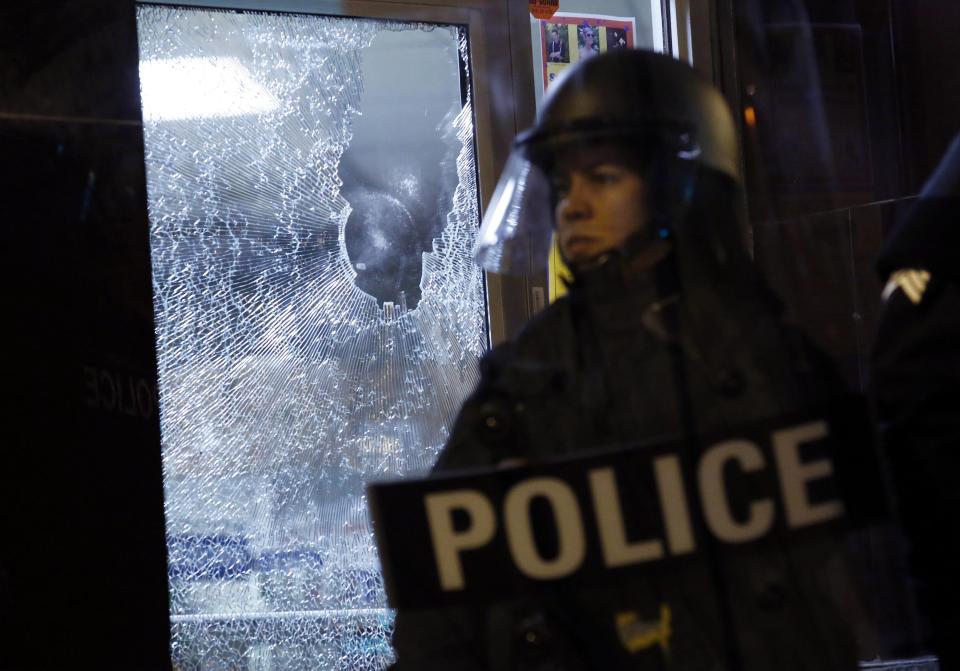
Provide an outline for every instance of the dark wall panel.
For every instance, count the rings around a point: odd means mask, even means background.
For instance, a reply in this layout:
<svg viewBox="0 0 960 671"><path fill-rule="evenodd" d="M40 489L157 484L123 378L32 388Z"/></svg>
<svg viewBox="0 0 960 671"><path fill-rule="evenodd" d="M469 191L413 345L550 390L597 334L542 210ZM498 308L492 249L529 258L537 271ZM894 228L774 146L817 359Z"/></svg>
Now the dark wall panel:
<svg viewBox="0 0 960 671"><path fill-rule="evenodd" d="M882 288L873 266L885 236L901 210L911 203L960 126L960 39L960 4L954 0L748 0L733 2L736 16L736 59L740 98L751 114L744 114L744 125L747 202L759 262L797 320L840 362L852 383L861 384Z"/></svg>
<svg viewBox="0 0 960 671"><path fill-rule="evenodd" d="M905 0L892 0L891 33L896 52L897 83L902 113L904 164L908 189L915 194L939 162L954 135L960 131L960 31L960 3L955 0L927 0L920 2Z"/></svg>
<svg viewBox="0 0 960 671"><path fill-rule="evenodd" d="M137 45L132 0L45 0L41 2L4 2L0 8L0 112L22 114L140 121Z"/></svg>
<svg viewBox="0 0 960 671"><path fill-rule="evenodd" d="M167 596L161 468L142 135L139 119L136 38L133 2L95 2L0 6L0 211L7 233L1 251L5 290L4 350L7 354L5 422L9 437L0 453L0 666L5 670L116 669L169 669Z"/></svg>

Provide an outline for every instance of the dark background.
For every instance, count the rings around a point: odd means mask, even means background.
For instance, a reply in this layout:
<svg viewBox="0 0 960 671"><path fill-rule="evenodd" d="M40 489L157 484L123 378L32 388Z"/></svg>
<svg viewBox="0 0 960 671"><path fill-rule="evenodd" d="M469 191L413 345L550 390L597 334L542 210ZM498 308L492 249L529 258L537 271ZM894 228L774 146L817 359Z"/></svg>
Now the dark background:
<svg viewBox="0 0 960 671"><path fill-rule="evenodd" d="M743 108L752 107L757 121L752 126L742 118L748 209L756 258L793 316L839 362L852 385L861 386L866 382L865 358L871 342L882 286L872 266L885 236L910 205L960 126L960 4L955 0L733 0L735 47L727 60L735 63L735 86L725 89Z"/></svg>

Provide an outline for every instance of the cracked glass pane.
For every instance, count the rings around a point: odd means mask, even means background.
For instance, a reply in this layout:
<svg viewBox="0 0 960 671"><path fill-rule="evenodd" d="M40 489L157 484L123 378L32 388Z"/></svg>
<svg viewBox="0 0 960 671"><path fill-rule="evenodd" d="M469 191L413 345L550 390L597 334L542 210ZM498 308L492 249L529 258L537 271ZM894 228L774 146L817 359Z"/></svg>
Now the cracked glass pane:
<svg viewBox="0 0 960 671"><path fill-rule="evenodd" d="M386 604L363 492L366 480L426 470L436 457L463 397L476 383L478 360L487 343L483 277L470 258L479 219L466 35L461 27L307 15L252 13L139 6L138 19L159 367L174 663L179 669L379 669L389 662L392 615Z"/></svg>

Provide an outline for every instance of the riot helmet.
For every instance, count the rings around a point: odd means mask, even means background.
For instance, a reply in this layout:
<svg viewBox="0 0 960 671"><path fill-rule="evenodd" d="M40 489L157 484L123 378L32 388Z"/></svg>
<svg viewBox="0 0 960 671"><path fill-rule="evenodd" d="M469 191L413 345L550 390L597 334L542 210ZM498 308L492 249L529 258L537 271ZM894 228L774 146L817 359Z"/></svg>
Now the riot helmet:
<svg viewBox="0 0 960 671"><path fill-rule="evenodd" d="M489 271L522 273L544 269L549 252L557 197L551 186L551 170L560 153L601 144L614 144L632 157L631 164L638 166L648 181L653 222L649 229L661 238L680 234L686 214L707 174L710 180L727 183L734 191L740 183L736 137L732 116L719 90L689 66L666 55L637 50L616 50L591 58L564 72L549 92L535 125L517 137L511 154L483 220L476 248L476 260Z"/></svg>

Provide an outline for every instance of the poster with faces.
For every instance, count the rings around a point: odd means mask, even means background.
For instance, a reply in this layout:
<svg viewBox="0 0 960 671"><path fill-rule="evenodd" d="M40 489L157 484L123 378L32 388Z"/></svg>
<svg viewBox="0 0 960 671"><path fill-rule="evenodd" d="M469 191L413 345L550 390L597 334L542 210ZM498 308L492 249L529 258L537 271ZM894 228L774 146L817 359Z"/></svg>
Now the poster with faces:
<svg viewBox="0 0 960 671"><path fill-rule="evenodd" d="M548 89L564 69L580 61L609 50L635 47L636 18L633 17L619 17L589 14L577 14L558 12L550 20L539 20L542 55L544 89Z"/></svg>

